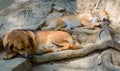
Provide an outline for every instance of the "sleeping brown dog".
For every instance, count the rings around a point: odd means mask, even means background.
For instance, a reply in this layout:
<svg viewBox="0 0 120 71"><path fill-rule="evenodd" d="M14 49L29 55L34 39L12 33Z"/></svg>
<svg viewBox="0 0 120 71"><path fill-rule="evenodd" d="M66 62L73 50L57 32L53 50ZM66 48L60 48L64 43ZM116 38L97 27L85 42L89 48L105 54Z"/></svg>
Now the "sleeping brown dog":
<svg viewBox="0 0 120 71"><path fill-rule="evenodd" d="M57 51L72 49L76 49L80 48L80 46L79 42L76 42L78 41L74 39L71 35L66 32L60 31L45 31L25 30L23 30L17 29L12 31L6 35L5 36L3 39L3 43L5 50L6 48L6 52L4 58L5 59L10 59L20 54L21 55L29 59L32 59L34 54L41 54Z"/></svg>

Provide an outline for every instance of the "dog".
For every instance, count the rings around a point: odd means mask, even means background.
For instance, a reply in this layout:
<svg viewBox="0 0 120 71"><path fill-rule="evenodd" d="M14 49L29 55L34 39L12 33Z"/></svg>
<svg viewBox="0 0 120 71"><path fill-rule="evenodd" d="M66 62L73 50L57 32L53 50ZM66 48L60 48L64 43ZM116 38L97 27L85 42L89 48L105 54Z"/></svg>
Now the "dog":
<svg viewBox="0 0 120 71"><path fill-rule="evenodd" d="M98 10L91 12L87 12L75 14L61 17L62 18L56 18L51 21L47 26L42 28L42 30L61 30L68 31L68 33L71 29L82 26L85 26L86 28L93 29L97 26L100 26L102 24L100 23L103 19L104 18L109 19L109 15L108 15L107 11L103 10L104 11L99 11Z"/></svg>
<svg viewBox="0 0 120 71"><path fill-rule="evenodd" d="M4 57L2 58L6 59L10 59L16 56L21 55L26 58L31 59L32 59L34 54L41 54L57 51L59 51L73 49L77 49L81 48L80 43L75 39L68 33L63 31L45 31L33 30L29 30L15 29L17 30L12 30L11 32L4 36L3 41L3 45L6 51Z"/></svg>

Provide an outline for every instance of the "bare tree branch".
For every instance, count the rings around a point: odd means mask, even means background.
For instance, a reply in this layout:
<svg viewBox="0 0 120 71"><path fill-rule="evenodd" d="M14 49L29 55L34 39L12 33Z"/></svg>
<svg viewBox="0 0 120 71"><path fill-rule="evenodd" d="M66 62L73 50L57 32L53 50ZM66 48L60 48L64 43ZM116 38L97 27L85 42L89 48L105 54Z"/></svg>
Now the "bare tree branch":
<svg viewBox="0 0 120 71"><path fill-rule="evenodd" d="M115 68L115 67L112 62L112 52L111 54L110 50L106 50L108 51L104 51L101 55L101 60L102 60L101 64L103 68L106 68L106 71L120 71L120 69Z"/></svg>
<svg viewBox="0 0 120 71"><path fill-rule="evenodd" d="M32 60L32 62L39 63L47 62L50 61L59 60L71 58L80 57L85 56L96 51L107 49L112 48L112 49L116 49L116 50L120 51L120 47L119 49L120 45L118 42L111 40L110 41L106 41L100 44L96 44L91 46L84 47L80 49L76 50L69 50L56 52L52 52L47 54L39 55L35 56Z"/></svg>

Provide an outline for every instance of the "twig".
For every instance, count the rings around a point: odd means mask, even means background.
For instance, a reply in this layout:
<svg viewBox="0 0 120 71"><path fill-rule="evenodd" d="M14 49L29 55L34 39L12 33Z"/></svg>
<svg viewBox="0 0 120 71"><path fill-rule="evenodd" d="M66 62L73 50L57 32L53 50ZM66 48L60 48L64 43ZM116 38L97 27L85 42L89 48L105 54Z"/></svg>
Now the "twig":
<svg viewBox="0 0 120 71"><path fill-rule="evenodd" d="M94 9L95 11L98 7L101 0L97 0L97 4L96 2Z"/></svg>

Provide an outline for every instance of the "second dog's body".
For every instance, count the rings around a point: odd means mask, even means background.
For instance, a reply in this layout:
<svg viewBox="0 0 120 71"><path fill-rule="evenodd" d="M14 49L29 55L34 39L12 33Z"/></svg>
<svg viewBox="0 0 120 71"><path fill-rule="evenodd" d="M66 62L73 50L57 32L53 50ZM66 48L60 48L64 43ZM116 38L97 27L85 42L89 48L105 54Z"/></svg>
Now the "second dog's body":
<svg viewBox="0 0 120 71"><path fill-rule="evenodd" d="M69 31L74 28L79 27L83 25L87 28L93 29L95 26L98 26L102 24L98 21L102 21L104 19L102 18L107 18L108 20L109 16L108 13L105 11L95 11L91 13L87 12L86 12L79 14L75 14L67 16L64 16L60 18L53 19L48 25L49 26L43 27L42 31L43 30L62 30ZM62 29L63 28L65 29Z"/></svg>

